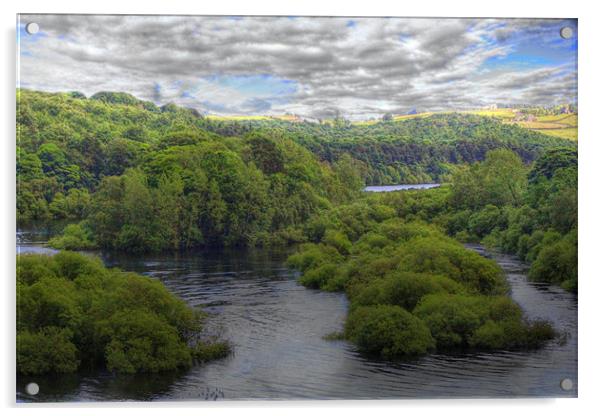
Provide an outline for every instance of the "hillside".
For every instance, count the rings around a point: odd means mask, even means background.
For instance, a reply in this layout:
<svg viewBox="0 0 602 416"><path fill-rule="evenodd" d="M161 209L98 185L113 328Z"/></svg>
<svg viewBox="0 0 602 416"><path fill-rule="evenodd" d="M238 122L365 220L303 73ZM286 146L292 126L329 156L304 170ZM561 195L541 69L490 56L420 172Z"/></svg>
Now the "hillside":
<svg viewBox="0 0 602 416"><path fill-rule="evenodd" d="M505 148L513 150L526 162L531 162L547 148L567 146L574 147L574 143L546 135L492 118L471 114L450 113L408 117L370 124L354 124L341 119L326 123L303 122L261 117L241 119L205 117L194 110L168 104L161 107L124 93L101 92L89 98L77 93L46 93L18 89L17 125L19 136L17 145L19 185L18 202L20 219L39 219L54 215L51 207L75 189L93 193L105 177L123 175L128 169L137 168L154 175L165 170L189 146L195 149L213 147L228 152L247 169L259 169L263 175L284 174L288 165L288 174L303 178L309 185L321 187L313 199L316 207L320 198L333 199L331 189L337 188L335 167L344 170L340 162L349 154L362 183L371 184L407 183L445 181L456 165L481 161L490 149ZM334 199L343 199L347 190L343 190ZM306 172L300 173L301 165Z"/></svg>
<svg viewBox="0 0 602 416"><path fill-rule="evenodd" d="M576 141L578 132L578 115L575 113L546 114L528 113L524 113L519 110L501 108L503 109L485 110L481 110L470 112L473 114L491 117L498 119L505 123L514 124L527 129L551 136Z"/></svg>
<svg viewBox="0 0 602 416"><path fill-rule="evenodd" d="M444 181L455 165L483 160L488 150L499 148L508 148L518 153L525 162L532 162L546 148L575 145L567 140L547 135L490 117L459 113L436 113L432 114L420 114L404 117L396 117L389 121L353 123L341 119L323 123L298 122L292 123L279 120L222 120L205 124L207 129L221 135L232 136L241 135L251 131L259 131L273 137L288 137L308 148L323 160L330 162L336 161L342 154L347 153L366 164L368 184L410 183L438 181Z"/></svg>
<svg viewBox="0 0 602 416"><path fill-rule="evenodd" d="M347 200L361 191L363 182L351 158L343 158L332 165L322 163L308 150L288 138L274 140L265 135L250 133L240 137L225 137L207 130L206 123L212 124L193 111L171 105L159 107L123 94L103 93L86 99L76 94L50 94L23 90L18 92L17 130L17 218L20 223L66 219L70 221L85 219L101 247L135 251L153 251L204 246L268 244L272 241L295 239L288 232L289 227L304 222L315 213ZM71 246L75 234L82 242L88 238L78 227L71 229L71 238L61 242L64 248Z"/></svg>

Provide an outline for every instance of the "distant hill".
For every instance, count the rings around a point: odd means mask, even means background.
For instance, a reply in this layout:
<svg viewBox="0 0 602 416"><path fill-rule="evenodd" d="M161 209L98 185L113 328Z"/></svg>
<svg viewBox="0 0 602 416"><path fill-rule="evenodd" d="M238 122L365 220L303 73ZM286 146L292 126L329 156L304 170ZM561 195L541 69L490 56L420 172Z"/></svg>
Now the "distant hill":
<svg viewBox="0 0 602 416"><path fill-rule="evenodd" d="M505 123L514 124L524 128L552 136L570 140L577 140L578 124L578 117L577 113L539 114L519 109L515 109L501 108L503 109L483 110L477 110L470 112L473 114L491 117L498 119Z"/></svg>
<svg viewBox="0 0 602 416"><path fill-rule="evenodd" d="M395 116L389 121L350 122L343 119L330 120L319 123L309 122L298 122L292 123L275 119L222 120L207 124L206 128L217 134L228 136L242 135L252 131L259 131L274 137L288 137L305 146L324 160L332 163L347 152L368 166L368 183L374 184L391 183L413 183L445 180L455 165L483 160L488 150L502 147L511 149L520 155L525 162L531 162L548 147L575 146L566 139L552 136L492 117L466 113L422 113L413 115Z"/></svg>
<svg viewBox="0 0 602 416"><path fill-rule="evenodd" d="M19 90L17 120L20 133L19 150L29 153L39 153L42 146L48 144L57 145L65 156L65 166L59 166L74 182L94 184L101 175L118 174L135 160L141 160L154 148L189 144L204 140L226 141L228 137L244 137L251 134L260 134L277 141L290 139L310 150L322 160L332 164L347 154L364 163L367 184L382 184L444 181L455 165L482 161L489 150L502 147L516 151L525 162L531 162L548 147L576 146L570 141L547 134L555 130L547 127L576 124L576 116L541 116L539 121L515 121L505 109L471 113L423 113L393 117L389 120L355 123L342 119L312 122L289 115L279 117L257 116L231 117L204 116L195 110L168 104L161 107L124 93L102 92L87 98L80 93L47 93ZM103 160L96 160L94 155L102 155Z"/></svg>

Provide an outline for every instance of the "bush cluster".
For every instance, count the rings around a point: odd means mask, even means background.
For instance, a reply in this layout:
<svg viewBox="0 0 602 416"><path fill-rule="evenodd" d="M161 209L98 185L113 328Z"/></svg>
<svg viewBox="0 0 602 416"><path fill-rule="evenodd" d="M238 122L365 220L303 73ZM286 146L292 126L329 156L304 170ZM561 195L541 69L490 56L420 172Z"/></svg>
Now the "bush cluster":
<svg viewBox="0 0 602 416"><path fill-rule="evenodd" d="M521 309L506 295L508 286L499 267L493 262L464 247L456 241L446 236L436 227L417 220L409 221L387 216L364 224L364 228L341 227L353 219L345 217L359 210L340 209L328 219L321 221L325 228L320 241L303 245L297 253L289 257L288 264L301 272L300 283L308 287L326 290L344 290L350 301L350 309L343 335L365 353L380 356L387 359L424 354L433 351L446 351L458 349L511 349L534 348L555 335L552 327L544 322L530 322L524 317ZM364 215L369 218L377 205L365 204Z"/></svg>
<svg viewBox="0 0 602 416"><path fill-rule="evenodd" d="M159 281L133 273L126 273L116 269L106 269L97 258L63 250L54 256L28 254L17 256L17 371L26 374L57 373L73 372L83 367L90 368L101 366L113 371L126 373L166 371L190 366L194 359L206 360L224 356L230 348L224 343L194 343L202 327L202 313L195 311L168 291Z"/></svg>

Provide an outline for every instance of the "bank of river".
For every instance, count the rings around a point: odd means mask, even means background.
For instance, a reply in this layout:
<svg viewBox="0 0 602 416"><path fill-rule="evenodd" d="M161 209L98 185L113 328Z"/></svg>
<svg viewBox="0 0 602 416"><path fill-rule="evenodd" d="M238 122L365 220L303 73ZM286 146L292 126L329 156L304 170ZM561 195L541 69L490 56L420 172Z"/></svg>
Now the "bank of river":
<svg viewBox="0 0 602 416"><path fill-rule="evenodd" d="M529 317L549 319L558 330L566 334L565 342L552 341L539 351L476 353L451 355L434 354L407 362L390 362L366 358L358 353L352 345L344 341L327 341L322 337L342 328L347 308L346 297L340 293L328 293L307 289L297 284L295 274L284 266L288 250L231 250L180 255L125 256L101 254L106 264L141 273L160 280L173 292L193 306L202 308L211 313L211 330L220 333L234 344L234 354L225 359L194 367L184 372L137 376L117 376L104 372L53 377L19 377L17 399L21 401L175 400L234 399L329 399L463 397L575 397L577 390L577 301L576 296L554 286L526 282L525 265L513 257L496 254L492 256L504 269L512 290L512 296L525 310ZM21 232L18 252L43 252L47 250L38 238ZM33 380L41 386L40 393L33 398L24 393L24 386ZM571 378L575 387L568 392L560 389L560 380ZM471 247L482 252L481 247Z"/></svg>

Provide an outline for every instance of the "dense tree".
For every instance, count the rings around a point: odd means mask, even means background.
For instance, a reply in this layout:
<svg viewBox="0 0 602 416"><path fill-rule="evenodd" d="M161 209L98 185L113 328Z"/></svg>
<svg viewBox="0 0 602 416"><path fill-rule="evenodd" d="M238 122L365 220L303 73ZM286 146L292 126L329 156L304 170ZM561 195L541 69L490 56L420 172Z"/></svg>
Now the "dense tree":
<svg viewBox="0 0 602 416"><path fill-rule="evenodd" d="M247 165L253 165L268 177L271 190L282 190L287 186L289 195L302 189L290 189L292 180L304 179L319 192L313 197L311 211L323 203L315 197L330 199L336 203L346 202L361 181L370 184L446 181L459 164L483 161L488 150L501 148L514 150L523 161L531 162L547 148L563 146L573 149L574 144L499 122L490 118L464 114L441 114L423 118L356 124L343 120L322 123L290 122L273 118L241 121L204 118L190 110L170 104L160 109L153 104L124 93L100 92L88 99L77 93L56 94L19 90L17 116L18 132L18 221L46 220L56 215L56 210L49 214L48 208L57 194L66 195L71 188L86 189L90 194L94 193L104 177L122 175L127 169L138 168L146 171L161 151L179 148L183 152L204 142L219 142L237 155ZM287 222L285 228L307 214L305 210L295 213L293 207L284 207L293 209L277 222ZM149 177L149 183L154 187L158 178ZM309 149L313 155L303 154L302 149ZM291 159L296 152L298 156L296 163ZM289 178L288 184L279 175Z"/></svg>
<svg viewBox="0 0 602 416"><path fill-rule="evenodd" d="M529 275L532 279L560 284L573 291L577 291L577 261L578 187L576 150L562 148L548 150L535 162L530 171L521 165L518 158L500 150L490 152L484 162L459 171L454 177L448 208L442 207L439 214L449 232L464 240L481 240L491 247L518 254L521 258L533 263ZM452 210L452 214L441 215L445 209Z"/></svg>

